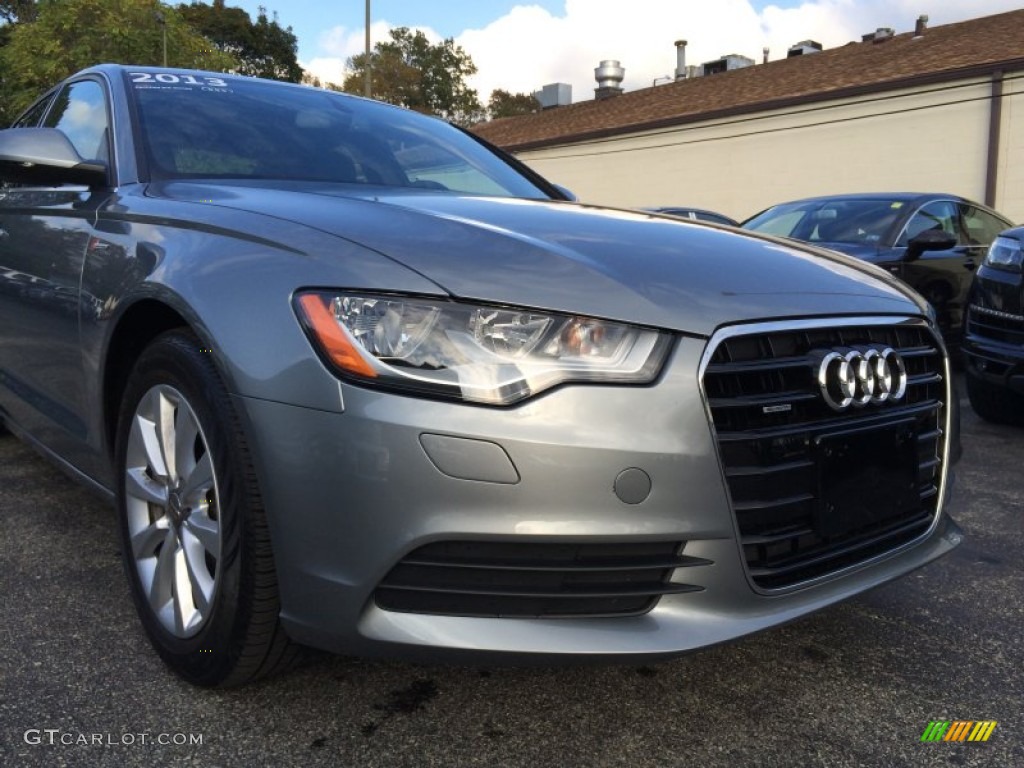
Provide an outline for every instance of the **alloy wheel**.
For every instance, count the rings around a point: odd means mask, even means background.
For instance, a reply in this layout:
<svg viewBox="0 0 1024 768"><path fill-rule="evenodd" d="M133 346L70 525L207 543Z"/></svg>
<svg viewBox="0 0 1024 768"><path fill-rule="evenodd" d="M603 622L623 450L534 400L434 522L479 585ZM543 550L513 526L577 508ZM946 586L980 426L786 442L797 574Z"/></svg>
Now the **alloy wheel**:
<svg viewBox="0 0 1024 768"><path fill-rule="evenodd" d="M139 401L131 421L124 473L126 513L131 555L138 573L140 585L152 612L164 629L179 638L188 638L198 633L212 614L218 586L218 566L221 556L222 535L219 494L209 446L198 418L181 391L163 384L150 388Z"/></svg>

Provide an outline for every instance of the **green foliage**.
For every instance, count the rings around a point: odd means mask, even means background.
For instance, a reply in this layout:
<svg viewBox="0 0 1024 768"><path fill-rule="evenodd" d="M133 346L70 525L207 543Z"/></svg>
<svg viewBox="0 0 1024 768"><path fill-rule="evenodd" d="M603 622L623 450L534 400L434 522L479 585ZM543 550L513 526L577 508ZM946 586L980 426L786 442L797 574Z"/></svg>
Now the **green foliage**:
<svg viewBox="0 0 1024 768"><path fill-rule="evenodd" d="M282 29L276 18L269 20L263 7L254 23L246 11L240 8L226 6L224 0L214 0L212 5L199 2L178 5L178 10L191 26L210 40L221 50L233 56L240 62L236 71L241 74L300 83L304 73L297 60L297 40L290 27Z"/></svg>
<svg viewBox="0 0 1024 768"><path fill-rule="evenodd" d="M500 89L494 89L491 94L488 104L488 113L492 119L529 114L541 111L541 104L532 94L522 93L513 93Z"/></svg>
<svg viewBox="0 0 1024 768"><path fill-rule="evenodd" d="M13 86L3 66L2 52L9 42L12 33L17 24L31 21L35 18L37 5L34 0L0 0L0 127L6 127L13 120L16 115L11 113L12 108L10 93Z"/></svg>
<svg viewBox="0 0 1024 768"><path fill-rule="evenodd" d="M36 11L36 4L35 0L0 0L0 20L11 23L20 22L29 22L34 19Z"/></svg>
<svg viewBox="0 0 1024 768"><path fill-rule="evenodd" d="M40 0L36 6L36 18L29 23L18 23L11 29L7 43L0 50L0 72L4 81L0 84L0 109L7 123L46 89L80 69L105 62L160 66L163 61L163 39L166 31L167 63L172 67L228 71L237 68L236 58L218 49L206 38L193 31L174 8L154 0Z"/></svg>
<svg viewBox="0 0 1024 768"><path fill-rule="evenodd" d="M484 114L476 91L466 85L465 78L476 73L477 69L470 56L450 38L436 45L431 44L422 32L403 27L390 30L391 41L376 43L369 60L372 77L372 95L377 99L441 117L464 126L479 121ZM349 74L345 79L343 91L362 94L367 57L361 53L348 61Z"/></svg>

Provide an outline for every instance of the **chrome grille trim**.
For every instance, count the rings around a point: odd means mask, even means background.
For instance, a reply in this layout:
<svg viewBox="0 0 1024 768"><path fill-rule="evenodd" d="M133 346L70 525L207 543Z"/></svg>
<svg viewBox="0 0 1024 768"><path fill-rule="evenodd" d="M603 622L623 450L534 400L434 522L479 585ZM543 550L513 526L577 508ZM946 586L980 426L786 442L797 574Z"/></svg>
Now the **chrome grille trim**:
<svg viewBox="0 0 1024 768"><path fill-rule="evenodd" d="M969 308L971 311L1003 319L1024 323L1024 315L1020 315L1003 311L993 309L976 304L970 304Z"/></svg>
<svg viewBox="0 0 1024 768"><path fill-rule="evenodd" d="M1019 315L982 306L973 303L968 306L966 328L966 335L972 340L1017 346L1024 343L1024 315ZM971 354L978 355L978 350L971 350Z"/></svg>

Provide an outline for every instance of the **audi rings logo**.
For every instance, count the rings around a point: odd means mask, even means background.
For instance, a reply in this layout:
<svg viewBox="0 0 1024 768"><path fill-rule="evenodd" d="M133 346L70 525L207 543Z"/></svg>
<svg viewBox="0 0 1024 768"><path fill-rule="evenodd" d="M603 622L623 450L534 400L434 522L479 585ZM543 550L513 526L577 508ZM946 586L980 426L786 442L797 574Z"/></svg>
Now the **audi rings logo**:
<svg viewBox="0 0 1024 768"><path fill-rule="evenodd" d="M822 351L817 370L817 382L824 400L833 410L843 411L851 407L855 408L901 400L906 392L908 379L904 362L891 347L878 348L868 346Z"/></svg>

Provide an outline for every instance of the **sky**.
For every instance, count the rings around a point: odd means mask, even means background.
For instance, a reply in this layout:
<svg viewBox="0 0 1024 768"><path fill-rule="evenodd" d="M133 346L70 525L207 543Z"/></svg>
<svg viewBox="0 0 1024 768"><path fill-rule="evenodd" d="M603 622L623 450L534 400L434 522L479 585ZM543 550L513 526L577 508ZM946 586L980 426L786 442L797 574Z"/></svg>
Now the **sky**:
<svg viewBox="0 0 1024 768"><path fill-rule="evenodd" d="M766 46L771 60L785 57L790 46L805 39L817 40L826 48L842 45L880 27L891 27L898 33L912 31L919 15L928 14L930 27L1021 8L1019 0L676 0L385 0L371 0L371 41L386 40L390 29L403 26L421 30L435 43L450 37L471 56L479 71L468 80L484 104L496 87L513 92L535 92L547 83L570 83L574 102L593 99L594 69L605 59L617 59L625 69L624 87L628 90L647 87L673 74L676 64L675 40L687 39L686 64L698 64L736 53L761 62ZM300 65L323 80L342 82L347 58L364 50L365 0L227 0L227 4L245 8L254 18L261 5L285 27L291 27L298 40Z"/></svg>

